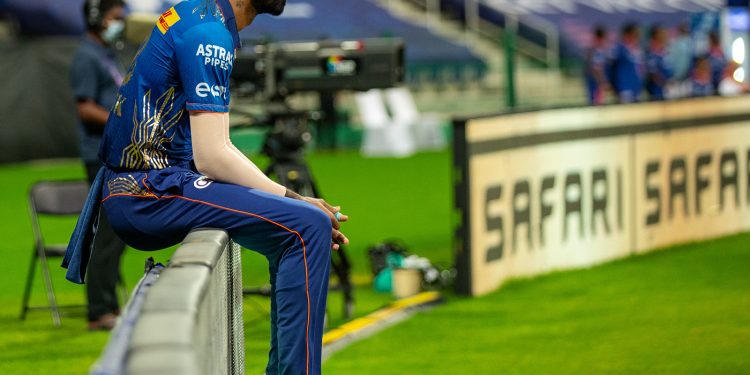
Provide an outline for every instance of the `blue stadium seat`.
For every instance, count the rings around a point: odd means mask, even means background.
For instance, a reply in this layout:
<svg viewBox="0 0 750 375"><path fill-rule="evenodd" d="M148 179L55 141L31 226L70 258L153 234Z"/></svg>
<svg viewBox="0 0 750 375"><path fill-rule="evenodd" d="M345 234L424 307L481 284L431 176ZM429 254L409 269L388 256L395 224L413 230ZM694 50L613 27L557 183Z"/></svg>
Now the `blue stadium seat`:
<svg viewBox="0 0 750 375"><path fill-rule="evenodd" d="M586 1L576 1L571 4L576 7L573 13L568 13L550 6L545 6L545 2L528 3L527 8L514 6L513 10L520 12L519 23L519 36L544 46L544 35L525 22L534 19L548 22L556 26L560 33L563 57L580 57L585 49L586 37L595 24L601 23L608 27L611 32L618 34L621 26L628 22L636 22L645 27L657 24L668 27L675 26L684 21L690 21L694 24L709 22L721 7L715 3L702 2L694 0L681 3L655 2L649 6L660 6L659 11L650 10L647 5L625 4L616 0L607 0L604 5L609 2L616 11L605 12L598 8L588 5ZM501 7L509 7L514 2L507 0L480 0L479 15L483 20L501 27L505 27L505 16ZM466 0L441 0L441 9L464 21ZM707 19L695 15L706 14Z"/></svg>

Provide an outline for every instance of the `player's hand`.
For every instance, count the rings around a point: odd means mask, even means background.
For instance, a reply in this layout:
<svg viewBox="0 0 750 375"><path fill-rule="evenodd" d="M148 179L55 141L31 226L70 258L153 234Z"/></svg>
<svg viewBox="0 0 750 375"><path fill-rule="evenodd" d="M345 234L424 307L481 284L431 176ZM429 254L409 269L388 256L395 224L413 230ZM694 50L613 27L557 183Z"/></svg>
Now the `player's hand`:
<svg viewBox="0 0 750 375"><path fill-rule="evenodd" d="M322 199L307 197L303 197L302 200L311 204L315 206L328 215L332 223L333 228L337 230L340 229L340 222L344 222L348 221L348 216L340 213L341 210L340 207L334 207L329 204Z"/></svg>
<svg viewBox="0 0 750 375"><path fill-rule="evenodd" d="M332 238L333 242L332 246L333 250L339 250L341 245L344 245L349 243L349 242L348 238L339 231L335 229L334 229L332 233Z"/></svg>
<svg viewBox="0 0 750 375"><path fill-rule="evenodd" d="M308 197L304 197L301 199L317 207L322 211L328 214L333 227L332 237L334 250L338 250L341 245L350 243L348 239L344 234L339 231L340 227L340 223L348 221L348 216L341 213L341 208L338 206L334 207L322 199Z"/></svg>

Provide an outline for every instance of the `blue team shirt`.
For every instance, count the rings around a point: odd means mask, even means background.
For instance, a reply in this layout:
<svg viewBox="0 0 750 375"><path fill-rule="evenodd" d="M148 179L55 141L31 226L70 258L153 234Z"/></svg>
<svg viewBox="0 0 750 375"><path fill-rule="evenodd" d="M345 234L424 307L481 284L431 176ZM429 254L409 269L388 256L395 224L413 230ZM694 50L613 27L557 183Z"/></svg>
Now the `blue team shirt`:
<svg viewBox="0 0 750 375"><path fill-rule="evenodd" d="M638 47L629 47L623 43L619 43L615 52L613 78L613 82L615 87L618 92L628 91L633 93L637 97L642 88L644 68L643 67L643 53Z"/></svg>
<svg viewBox="0 0 750 375"><path fill-rule="evenodd" d="M598 88L598 82L594 73L594 71L601 71L606 77L607 71L607 66L610 59L610 55L608 50L602 47L597 48L592 48L588 51L587 60L587 65L585 77L589 87Z"/></svg>
<svg viewBox="0 0 750 375"><path fill-rule="evenodd" d="M709 53L708 58L711 65L712 73L712 83L714 86L714 88L718 88L720 82L724 73L727 63L726 57L724 55L723 51L719 48L713 48Z"/></svg>
<svg viewBox="0 0 750 375"><path fill-rule="evenodd" d="M185 166L193 159L190 128L188 111L228 112L230 103L229 80L235 58L235 54L240 45L234 13L228 0L188 0L178 4L161 15L148 40L137 54L125 77L109 116L99 154L101 160L108 167L119 170L145 170L162 169L172 166Z"/></svg>
<svg viewBox="0 0 750 375"><path fill-rule="evenodd" d="M672 77L672 70L667 61L666 53L662 51L650 50L646 53L646 67L648 75L646 83L646 89L653 100L661 100L665 99L665 94L664 92L666 81Z"/></svg>

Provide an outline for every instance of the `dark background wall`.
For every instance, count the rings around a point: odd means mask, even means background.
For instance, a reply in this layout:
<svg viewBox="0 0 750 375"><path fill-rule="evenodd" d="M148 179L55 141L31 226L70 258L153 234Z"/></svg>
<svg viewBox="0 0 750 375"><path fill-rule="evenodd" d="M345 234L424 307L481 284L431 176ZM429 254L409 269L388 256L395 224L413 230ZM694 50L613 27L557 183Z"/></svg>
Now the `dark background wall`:
<svg viewBox="0 0 750 375"><path fill-rule="evenodd" d="M4 163L42 158L77 157L77 129L74 102L69 82L69 67L72 56L78 44L78 37L45 37L31 38L27 37L11 42L0 42L0 163Z"/></svg>

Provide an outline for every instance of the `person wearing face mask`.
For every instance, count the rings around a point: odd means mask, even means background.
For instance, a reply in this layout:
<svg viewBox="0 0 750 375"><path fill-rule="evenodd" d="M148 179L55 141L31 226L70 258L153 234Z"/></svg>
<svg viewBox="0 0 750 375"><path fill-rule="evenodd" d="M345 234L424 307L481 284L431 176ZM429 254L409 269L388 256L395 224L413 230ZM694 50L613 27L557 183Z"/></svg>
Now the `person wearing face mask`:
<svg viewBox="0 0 750 375"><path fill-rule="evenodd" d="M268 259L271 287L271 339L266 374L320 374L324 317L329 280L330 252L349 241L338 229L348 218L341 210L320 199L302 196L270 179L249 159L233 145L229 137L230 77L240 45L239 30L249 26L259 14L281 15L286 0L187 0L177 4L163 13L154 26L150 36L131 64L108 118L99 154L104 165L99 172L88 197L86 210L80 217L63 262L69 280L80 283L85 276L88 246L94 229L90 221L101 205L116 232L129 245L140 250L158 250L177 244L194 228L224 229L236 243L263 255Z"/></svg>
<svg viewBox="0 0 750 375"><path fill-rule="evenodd" d="M112 47L118 40L124 28L124 2L120 0L87 0L82 8L87 25L87 31L72 61L70 75L79 121L79 139L80 155L83 161L89 182L93 181L101 165L97 155L100 143L109 114L109 110L116 104L117 92L124 78L124 71L116 59ZM119 264L125 245L117 236L110 225L106 215L102 213L97 234L94 242L87 280L88 326L90 330L108 330L112 329L119 314L119 304L116 290L120 275Z"/></svg>

